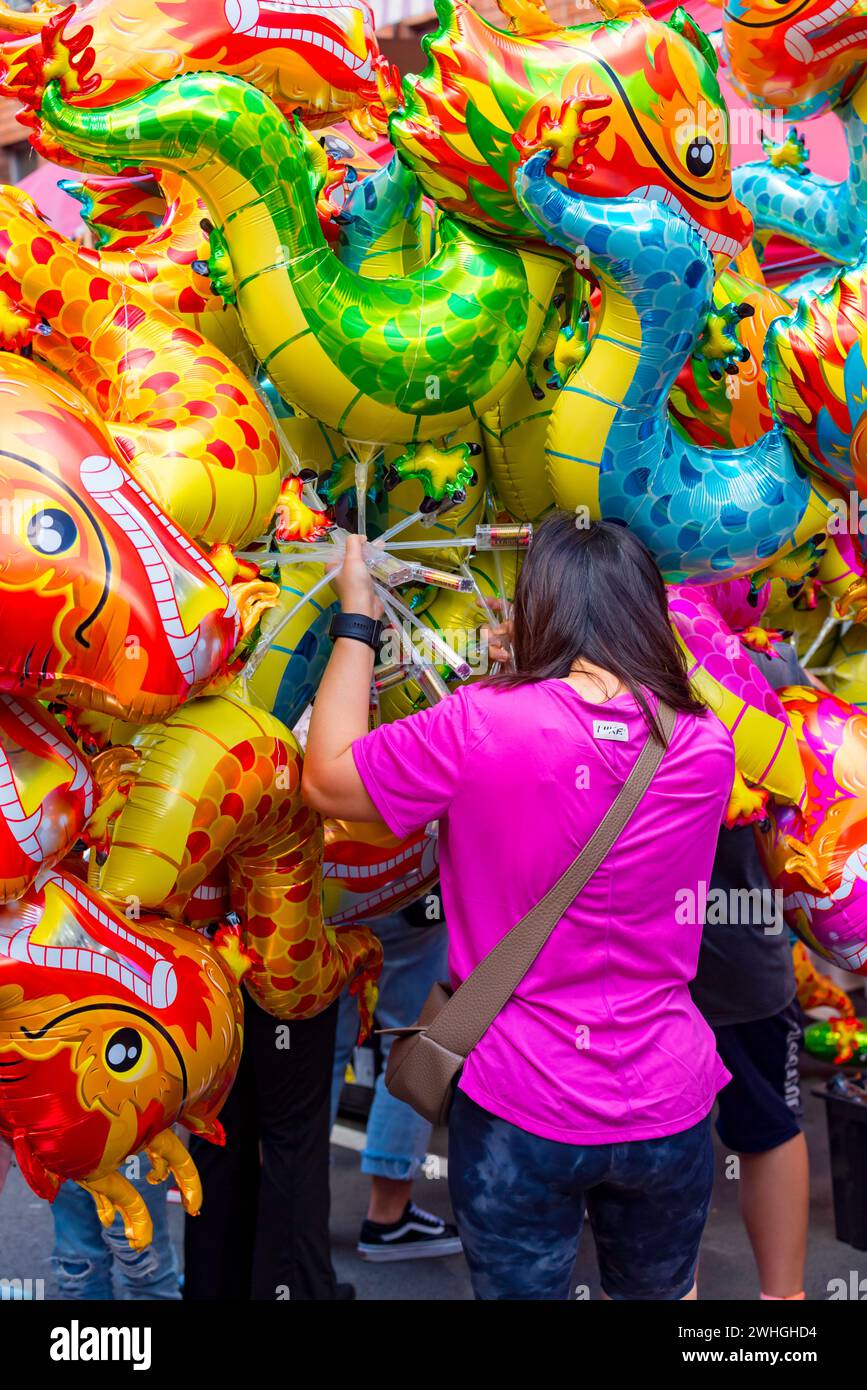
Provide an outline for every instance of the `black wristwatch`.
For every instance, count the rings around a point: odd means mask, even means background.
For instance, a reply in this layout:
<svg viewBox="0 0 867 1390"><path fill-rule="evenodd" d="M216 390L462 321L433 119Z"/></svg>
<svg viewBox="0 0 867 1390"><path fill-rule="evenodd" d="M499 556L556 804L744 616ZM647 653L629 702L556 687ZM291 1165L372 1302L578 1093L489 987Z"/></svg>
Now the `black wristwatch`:
<svg viewBox="0 0 867 1390"><path fill-rule="evenodd" d="M371 647L377 653L382 639L383 621L361 614L340 612L333 617L330 627L330 637L334 640L338 638L349 638L360 641Z"/></svg>

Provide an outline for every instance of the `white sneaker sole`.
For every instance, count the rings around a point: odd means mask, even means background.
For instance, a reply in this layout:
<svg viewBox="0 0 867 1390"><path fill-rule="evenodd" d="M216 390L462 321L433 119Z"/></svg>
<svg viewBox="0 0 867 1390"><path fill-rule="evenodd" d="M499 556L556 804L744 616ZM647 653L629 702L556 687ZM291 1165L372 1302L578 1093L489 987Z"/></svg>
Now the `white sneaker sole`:
<svg viewBox="0 0 867 1390"><path fill-rule="evenodd" d="M360 1257L371 1262L391 1262L456 1255L462 1253L462 1245L460 1239L456 1237L409 1245L368 1245L359 1243L356 1248Z"/></svg>

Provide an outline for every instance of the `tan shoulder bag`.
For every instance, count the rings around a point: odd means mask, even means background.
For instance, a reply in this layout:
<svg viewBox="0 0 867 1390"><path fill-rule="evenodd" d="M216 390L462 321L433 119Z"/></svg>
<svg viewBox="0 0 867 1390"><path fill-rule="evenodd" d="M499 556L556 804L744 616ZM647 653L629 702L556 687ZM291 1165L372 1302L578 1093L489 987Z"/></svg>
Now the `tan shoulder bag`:
<svg viewBox="0 0 867 1390"><path fill-rule="evenodd" d="M620 791L592 837L554 886L497 944L452 994L447 984L435 984L414 1027L378 1030L395 1035L385 1072L388 1090L434 1124L446 1123L458 1079L465 1060L513 994L565 912L610 851L651 783L673 732L676 714L669 706L659 704L659 719L665 741L661 745L651 734Z"/></svg>

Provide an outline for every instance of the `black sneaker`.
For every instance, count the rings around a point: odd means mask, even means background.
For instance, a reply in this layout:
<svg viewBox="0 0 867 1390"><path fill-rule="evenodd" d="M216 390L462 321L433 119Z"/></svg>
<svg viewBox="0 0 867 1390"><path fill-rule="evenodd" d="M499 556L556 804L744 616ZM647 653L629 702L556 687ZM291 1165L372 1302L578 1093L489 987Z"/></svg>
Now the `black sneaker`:
<svg viewBox="0 0 867 1390"><path fill-rule="evenodd" d="M410 1200L398 1222L380 1223L366 1219L363 1223L357 1248L358 1253L366 1260L384 1262L460 1254L462 1247L456 1226L444 1222L432 1214L420 1208Z"/></svg>

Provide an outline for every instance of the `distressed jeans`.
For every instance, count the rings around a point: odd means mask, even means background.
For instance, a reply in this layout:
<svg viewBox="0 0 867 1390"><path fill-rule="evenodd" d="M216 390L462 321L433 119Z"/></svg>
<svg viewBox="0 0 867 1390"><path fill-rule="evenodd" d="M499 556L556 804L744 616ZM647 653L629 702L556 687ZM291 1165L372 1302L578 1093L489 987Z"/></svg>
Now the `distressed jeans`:
<svg viewBox="0 0 867 1390"><path fill-rule="evenodd" d="M117 1216L111 1228L102 1228L92 1196L72 1181L63 1184L51 1208L54 1221L55 1243L53 1260L60 1299L73 1301L130 1300L180 1300L179 1266L168 1228L166 1185L151 1185L145 1180L150 1164L143 1158L141 1176L128 1178L144 1199L152 1218L154 1231L153 1243L141 1252L132 1250L126 1239L121 1218Z"/></svg>
<svg viewBox="0 0 867 1390"><path fill-rule="evenodd" d="M376 1010L376 1027L400 1027L414 1024L434 983L447 979L447 930L443 921L422 927L410 925L400 913L373 920L370 925L382 942L384 958ZM432 1126L406 1104L392 1097L386 1088L384 1070L376 1080L374 1098L367 1124L366 1145L361 1156L361 1171L366 1174L400 1181L415 1177L426 1157ZM358 1033L358 1002L345 991L340 1002L332 1094L332 1125L336 1115L347 1063L351 1057ZM387 1058L393 1038L386 1036L381 1039L383 1063Z"/></svg>

